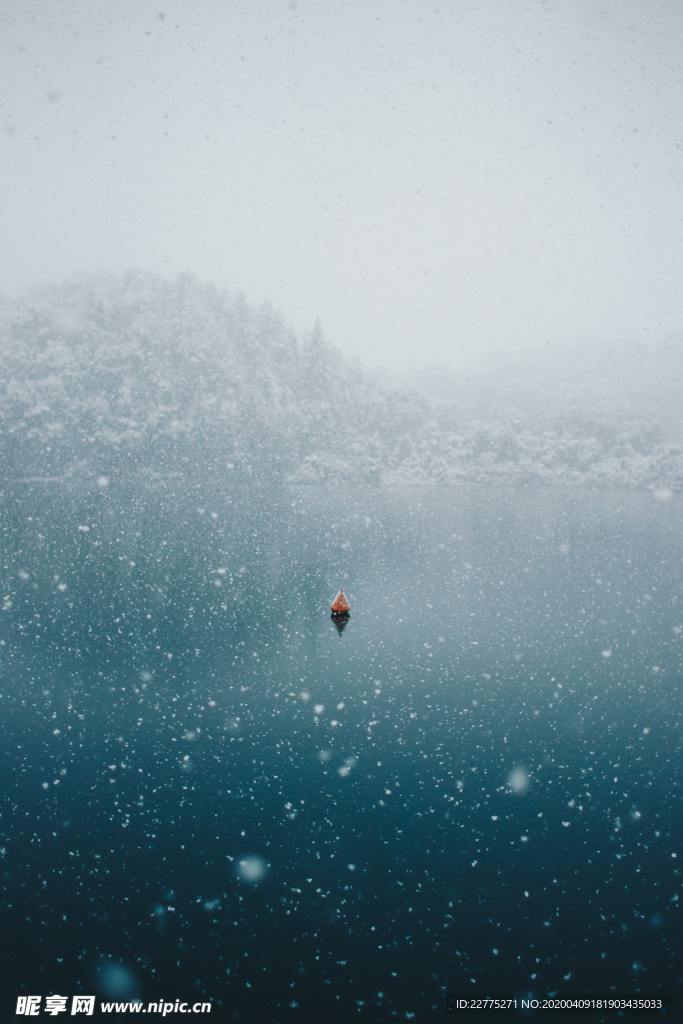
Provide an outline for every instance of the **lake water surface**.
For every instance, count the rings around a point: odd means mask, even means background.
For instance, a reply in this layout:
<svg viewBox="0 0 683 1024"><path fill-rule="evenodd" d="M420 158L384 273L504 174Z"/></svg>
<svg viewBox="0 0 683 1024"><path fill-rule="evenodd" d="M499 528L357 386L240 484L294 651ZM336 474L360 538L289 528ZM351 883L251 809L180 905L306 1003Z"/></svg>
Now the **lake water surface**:
<svg viewBox="0 0 683 1024"><path fill-rule="evenodd" d="M0 619L4 775L2 799L3 990L11 1018L17 993L91 993L118 998L213 1000L213 1019L243 1021L443 1019L446 991L503 992L671 991L680 986L680 695L683 635L681 502L645 495L475 489L289 489L267 494L171 484L133 488L102 480L90 489L36 482L5 490L0 510L3 609ZM330 621L328 603L342 585L353 608L345 630Z"/></svg>

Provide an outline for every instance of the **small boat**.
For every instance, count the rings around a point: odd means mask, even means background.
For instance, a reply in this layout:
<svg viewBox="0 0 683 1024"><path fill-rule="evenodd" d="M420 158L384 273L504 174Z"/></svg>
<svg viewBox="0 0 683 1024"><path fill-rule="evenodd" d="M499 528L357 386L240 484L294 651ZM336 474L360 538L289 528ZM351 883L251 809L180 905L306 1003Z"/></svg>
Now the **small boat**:
<svg viewBox="0 0 683 1024"><path fill-rule="evenodd" d="M350 612L350 605L342 589L340 590L334 599L330 606L331 610L333 616L348 616Z"/></svg>

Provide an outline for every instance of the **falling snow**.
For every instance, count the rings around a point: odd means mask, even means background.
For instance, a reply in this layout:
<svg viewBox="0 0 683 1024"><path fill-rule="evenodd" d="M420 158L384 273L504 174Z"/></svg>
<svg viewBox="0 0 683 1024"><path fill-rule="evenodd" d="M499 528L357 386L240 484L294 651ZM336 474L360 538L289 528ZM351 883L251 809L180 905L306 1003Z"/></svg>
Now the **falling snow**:
<svg viewBox="0 0 683 1024"><path fill-rule="evenodd" d="M440 1011L447 990L478 990L494 972L500 990L599 991L608 983L623 989L667 987L679 970L675 938L680 892L677 735L680 725L681 632L679 499L653 503L649 495L525 493L483 488L335 491L286 488L262 493L156 480L134 488L108 473L109 483L16 486L0 506L4 558L0 653L7 784L3 792L2 881L13 974L30 991L36 960L44 964L45 988L139 994L200 992L220 1004L278 1014L310 1015L320 1005L344 1019L423 1019ZM342 584L353 607L342 631L330 617L328 603Z"/></svg>

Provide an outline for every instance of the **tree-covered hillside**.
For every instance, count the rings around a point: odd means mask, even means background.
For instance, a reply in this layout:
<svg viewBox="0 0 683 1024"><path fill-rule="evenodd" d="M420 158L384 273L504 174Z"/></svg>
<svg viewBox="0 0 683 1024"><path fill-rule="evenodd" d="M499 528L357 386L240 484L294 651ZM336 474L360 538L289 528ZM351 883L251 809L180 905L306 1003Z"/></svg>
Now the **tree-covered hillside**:
<svg viewBox="0 0 683 1024"><path fill-rule="evenodd" d="M296 338L280 314L267 306L255 308L240 297L184 275L173 281L131 272L120 278L77 280L43 290L0 308L0 464L5 475L14 478L49 476L109 477L122 474L224 476L311 483L347 479L395 482L509 481L652 487L663 493L683 485L683 452L672 427L671 404L681 383L659 365L657 379L668 380L667 411L659 415L656 394L634 406L614 399L615 385L608 372L593 374L586 397L573 379L554 391L543 383L515 389L513 399L497 397L494 379L476 386L445 378L439 394L431 397L416 390L379 384L327 343L318 326L304 339ZM636 364L630 374L643 384Z"/></svg>

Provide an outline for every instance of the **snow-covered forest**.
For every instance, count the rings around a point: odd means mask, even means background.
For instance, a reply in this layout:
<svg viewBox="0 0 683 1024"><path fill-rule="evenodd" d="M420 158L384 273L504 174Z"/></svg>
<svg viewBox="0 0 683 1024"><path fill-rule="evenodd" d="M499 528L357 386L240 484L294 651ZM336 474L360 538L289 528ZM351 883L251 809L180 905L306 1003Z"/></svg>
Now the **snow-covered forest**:
<svg viewBox="0 0 683 1024"><path fill-rule="evenodd" d="M186 275L172 281L133 271L121 277L78 279L38 290L20 300L4 302L0 311L0 456L3 475L11 479L45 477L108 478L112 475L217 476L310 484L346 479L390 483L501 482L649 488L662 497L683 486L683 441L677 411L683 407L683 356L675 338L653 350L636 344L536 354L486 372L423 371L405 384L366 372L328 341L320 327L298 338L278 310L250 305L244 297Z"/></svg>

